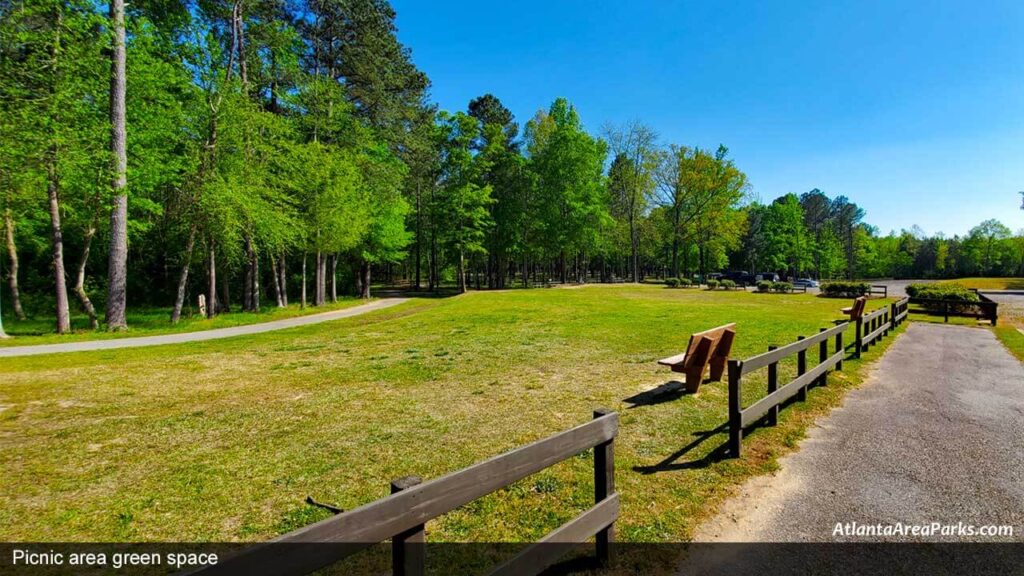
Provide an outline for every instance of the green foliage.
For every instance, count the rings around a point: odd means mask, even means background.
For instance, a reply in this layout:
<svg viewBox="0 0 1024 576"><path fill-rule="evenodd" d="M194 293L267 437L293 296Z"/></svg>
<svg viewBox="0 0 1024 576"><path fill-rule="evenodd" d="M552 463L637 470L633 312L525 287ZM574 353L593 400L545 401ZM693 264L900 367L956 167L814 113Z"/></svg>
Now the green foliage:
<svg viewBox="0 0 1024 576"><path fill-rule="evenodd" d="M772 290L773 282L765 280L757 281L757 291L762 292L769 292Z"/></svg>
<svg viewBox="0 0 1024 576"><path fill-rule="evenodd" d="M711 290L715 290L719 285L719 281L714 279L709 279L704 283L706 284L708 289Z"/></svg>
<svg viewBox="0 0 1024 576"><path fill-rule="evenodd" d="M526 134L531 170L536 180L532 201L534 220L529 234L539 240L538 253L546 257L600 250L602 241L601 233L611 222L603 176L603 166L608 148L604 142L587 134L574 107L566 99L558 98L547 112L540 112L528 123Z"/></svg>
<svg viewBox="0 0 1024 576"><path fill-rule="evenodd" d="M771 290L774 292L783 293L787 293L793 291L793 285L789 282L781 281L771 282Z"/></svg>
<svg viewBox="0 0 1024 576"><path fill-rule="evenodd" d="M722 288L728 290L735 289L737 285L735 281L728 279L723 279L719 282Z"/></svg>
<svg viewBox="0 0 1024 576"><path fill-rule="evenodd" d="M689 278L681 277L682 278L678 278L678 280L680 287L689 287L693 285L693 281Z"/></svg>
<svg viewBox="0 0 1024 576"><path fill-rule="evenodd" d="M676 288L680 287L680 279L676 278L668 278L665 282L666 286L670 288Z"/></svg>
<svg viewBox="0 0 1024 576"><path fill-rule="evenodd" d="M459 286L465 288L465 257L486 252L485 241L486 234L492 223L489 207L493 202L490 185L480 185L481 174L487 171L489 156L482 154L473 157L471 147L480 135L480 127L478 121L470 115L460 112L453 115L442 113L439 118L442 143L441 147L442 155L441 169L442 181L440 192L435 201L434 218L447 224L440 235L444 244L457 258Z"/></svg>
<svg viewBox="0 0 1024 576"><path fill-rule="evenodd" d="M926 309L938 312L948 309L952 313L966 312L975 308L969 304L981 302L979 295L961 284L955 283L933 283L929 284L910 284L906 289L907 294L913 298L922 300L921 305ZM945 301L955 303L963 303L948 305L938 301Z"/></svg>
<svg viewBox="0 0 1024 576"><path fill-rule="evenodd" d="M822 294L827 297L832 297L853 298L868 294L870 291L870 284L864 282L842 281L831 281L822 284L820 288Z"/></svg>

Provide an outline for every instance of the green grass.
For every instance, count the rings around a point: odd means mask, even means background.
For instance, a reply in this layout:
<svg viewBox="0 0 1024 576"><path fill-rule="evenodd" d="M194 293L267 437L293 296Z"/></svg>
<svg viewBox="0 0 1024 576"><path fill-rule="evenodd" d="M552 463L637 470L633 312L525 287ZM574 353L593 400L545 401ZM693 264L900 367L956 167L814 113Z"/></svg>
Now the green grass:
<svg viewBox="0 0 1024 576"><path fill-rule="evenodd" d="M828 387L812 389L808 402L784 409L779 427L755 429L744 441L744 459L716 459L714 453L726 440L727 389L724 383L705 384L699 393L636 406L623 401L671 380L673 374L655 360L679 352L692 332L734 321L739 332L732 354L744 357L816 332L839 316L837 301L809 296L697 291L621 285L565 289L476 293L449 299L418 300L356 318L244 338L164 347L5 359L0 368L0 541L262 540L322 518L326 513L303 504L306 495L349 509L387 494L390 479L413 474L430 479L591 419L592 408L604 406L621 412L621 432L616 444L617 487L624 501L618 534L623 541L681 541L747 477L777 469L777 457L792 449L815 418L839 403L845 391L862 381L866 363L879 355L892 338L830 377ZM592 498L592 458L588 452L429 523L430 541L532 541L589 506ZM747 403L764 393L764 372L744 379ZM783 378L793 375L792 361L782 368Z"/></svg>
<svg viewBox="0 0 1024 576"><path fill-rule="evenodd" d="M55 319L51 316L35 316L21 322L5 314L3 321L5 332L13 338L0 341L0 346L19 346L156 335L206 330L258 323L352 307L367 301L355 298L341 298L335 303L317 307L308 306L304 309L294 303L285 308L278 308L272 305L264 305L259 313L235 311L218 315L211 319L194 314L184 314L177 325L170 325L171 308L128 309L128 319L129 329L115 332L102 330L93 331L88 328L88 318L80 313L72 314L72 334L60 335L54 333Z"/></svg>
<svg viewBox="0 0 1024 576"><path fill-rule="evenodd" d="M995 290L1024 290L1024 278L1007 278L985 277L975 277L971 278L963 278L951 280L944 280L939 283L951 283L960 284L968 288Z"/></svg>
<svg viewBox="0 0 1024 576"><path fill-rule="evenodd" d="M1005 323L994 328L995 334L1011 353L1024 363L1024 333L1020 332L1022 326L1018 324L1009 324Z"/></svg>

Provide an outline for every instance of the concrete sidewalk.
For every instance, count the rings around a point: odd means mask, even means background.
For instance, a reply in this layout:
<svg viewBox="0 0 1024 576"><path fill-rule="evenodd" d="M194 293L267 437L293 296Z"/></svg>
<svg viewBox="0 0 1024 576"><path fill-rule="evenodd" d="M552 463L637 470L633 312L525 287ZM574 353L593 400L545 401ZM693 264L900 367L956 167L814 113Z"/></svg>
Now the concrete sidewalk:
<svg viewBox="0 0 1024 576"><path fill-rule="evenodd" d="M929 541L1024 541L1024 367L986 329L913 322L879 361L865 385L847 396L843 405L819 423L796 452L780 460L781 470L776 475L756 478L744 485L739 496L726 503L722 512L695 531L694 542L761 542L922 541L922 537L839 537L832 535L837 523L880 524L923 524L1012 525L1016 533L1010 537L955 536L925 538Z"/></svg>
<svg viewBox="0 0 1024 576"><path fill-rule="evenodd" d="M43 345L4 347L0 347L0 358L48 354L153 346L211 340L255 334L326 322L359 315L391 307L406 302L408 298L387 298L345 309L278 320L264 323L201 331L154 336L125 338Z"/></svg>

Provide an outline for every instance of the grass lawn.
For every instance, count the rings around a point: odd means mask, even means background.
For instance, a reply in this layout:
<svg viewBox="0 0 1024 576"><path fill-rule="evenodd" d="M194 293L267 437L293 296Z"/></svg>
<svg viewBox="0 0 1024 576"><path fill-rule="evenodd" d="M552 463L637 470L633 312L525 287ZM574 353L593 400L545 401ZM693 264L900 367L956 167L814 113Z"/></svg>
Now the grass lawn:
<svg viewBox="0 0 1024 576"><path fill-rule="evenodd" d="M755 429L745 440L741 461L714 457L726 438L727 392L725 382L705 384L697 396L664 396L636 404L625 400L670 381L673 374L655 360L680 351L690 333L734 321L739 332L732 355L745 357L830 326L844 302L810 296L666 289L656 286L616 286L473 293L450 299L416 300L365 316L244 338L163 347L6 359L0 367L0 541L262 540L324 517L326 513L304 504L307 495L349 509L387 494L389 479L412 474L433 478L590 419L592 408L606 406L621 412L621 429L616 449L617 487L624 501L618 536L625 541L681 541L745 478L776 469L776 458L794 446L815 417L838 403L845 391L863 380L867 362L878 356L892 337L809 393L809 401L783 410L779 427ZM589 452L441 518L427 527L430 541L521 541L534 539L592 504L592 460ZM744 379L748 401L763 394L764 373ZM784 378L793 372L792 362L780 370Z"/></svg>
<svg viewBox="0 0 1024 576"><path fill-rule="evenodd" d="M945 280L938 282L946 284L953 283L962 285L969 288L974 288L984 290L1024 290L1024 278L1005 278L984 277L980 278L963 278L951 280Z"/></svg>
<svg viewBox="0 0 1024 576"><path fill-rule="evenodd" d="M128 309L128 319L129 329L117 332L93 331L88 328L88 319L85 315L78 313L72 315L72 334L58 335L54 333L55 319L51 316L30 318L24 321L19 321L8 315L6 306L3 321L5 332L13 338L0 341L0 346L21 346L39 344L49 344L104 339L146 336L206 330L258 323L352 307L367 301L356 298L340 298L338 302L318 307L308 306L303 309L296 302L285 308L264 305L258 313L236 311L222 314L210 319L196 315L188 316L184 314L177 325L170 325L171 308Z"/></svg>
<svg viewBox="0 0 1024 576"><path fill-rule="evenodd" d="M996 335L1012 354L1024 363L1024 334L1019 330L1024 326L1008 324L1005 323L994 328Z"/></svg>

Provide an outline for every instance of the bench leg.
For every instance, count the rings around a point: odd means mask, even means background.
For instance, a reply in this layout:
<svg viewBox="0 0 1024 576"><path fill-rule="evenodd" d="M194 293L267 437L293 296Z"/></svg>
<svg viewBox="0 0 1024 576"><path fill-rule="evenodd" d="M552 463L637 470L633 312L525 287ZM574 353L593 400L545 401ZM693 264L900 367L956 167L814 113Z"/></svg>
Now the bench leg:
<svg viewBox="0 0 1024 576"><path fill-rule="evenodd" d="M703 378L703 366L687 369L685 372L685 378L684 389L690 393L697 393Z"/></svg>

